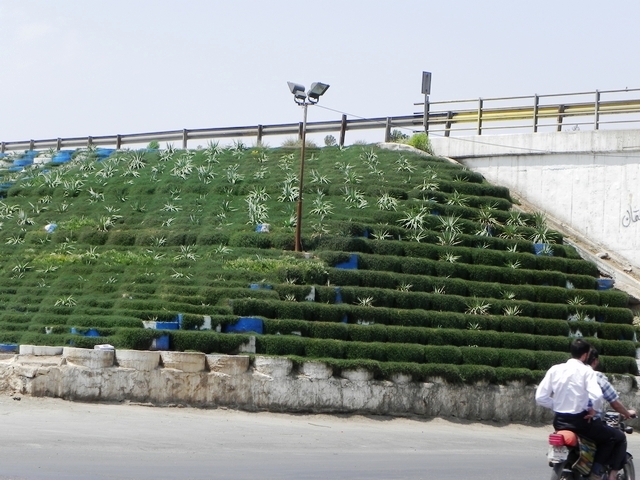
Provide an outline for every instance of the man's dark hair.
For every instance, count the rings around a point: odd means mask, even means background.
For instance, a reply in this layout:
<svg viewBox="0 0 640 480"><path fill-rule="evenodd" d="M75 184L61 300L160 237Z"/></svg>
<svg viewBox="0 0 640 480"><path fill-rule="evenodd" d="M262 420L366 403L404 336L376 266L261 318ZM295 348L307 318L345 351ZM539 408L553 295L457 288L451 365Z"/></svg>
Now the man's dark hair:
<svg viewBox="0 0 640 480"><path fill-rule="evenodd" d="M591 365L592 366L596 359L597 360L599 358L599 354L597 350L595 348L591 348L589 355L586 362L587 365Z"/></svg>
<svg viewBox="0 0 640 480"><path fill-rule="evenodd" d="M577 359L590 352L592 346L588 342L582 339L576 339L571 342L570 351L572 358Z"/></svg>

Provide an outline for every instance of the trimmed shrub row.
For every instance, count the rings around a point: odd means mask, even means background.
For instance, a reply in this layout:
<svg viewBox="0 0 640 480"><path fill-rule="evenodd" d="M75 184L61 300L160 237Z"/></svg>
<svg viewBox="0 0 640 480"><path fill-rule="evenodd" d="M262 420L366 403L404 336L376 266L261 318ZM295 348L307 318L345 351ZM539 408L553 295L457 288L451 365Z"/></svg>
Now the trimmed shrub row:
<svg viewBox="0 0 640 480"><path fill-rule="evenodd" d="M516 300L502 300L494 298L470 298L465 296L419 292L409 292L380 288L350 287L340 287L340 294L342 301L347 304L359 304L365 298L372 300L371 306L388 308L433 310L465 313L476 303L487 305L487 313L495 315L504 315L508 309L518 307L521 316L536 318L566 319L571 315L578 313L591 318L610 323L632 324L634 314L627 308L600 307L593 305L570 306L565 304L538 303ZM281 298L294 298L298 301L304 301L306 295L310 292L310 287L281 284L274 286L274 290L278 292ZM328 303L334 303L337 295L334 287L315 287L317 302Z"/></svg>
<svg viewBox="0 0 640 480"><path fill-rule="evenodd" d="M381 362L364 359L353 360L349 359L322 358L316 360L331 366L335 376L344 370L363 369L373 372L376 379L391 379L394 374L400 374L411 375L413 380L426 382L435 381L442 381L453 384L462 384L491 383L504 385L515 382L529 384L537 384L543 378L545 371L538 370L518 369L477 365L461 365L439 364L432 363L422 364L402 362ZM307 362L309 358L294 356L289 356L297 365Z"/></svg>
<svg viewBox="0 0 640 480"><path fill-rule="evenodd" d="M508 263L519 263L518 269L529 270L550 270L562 273L595 277L599 275L597 268L594 264L581 259L573 259L550 256L539 256L532 253L515 253L492 248L490 243L504 240L491 237L477 237L473 246L489 243L489 248L477 248L454 246L442 246L429 243L400 241L394 240L370 240L363 238L353 238L324 235L316 237L314 244L315 250L328 250L342 252L351 252L364 253L388 256L407 257L436 260L449 253L456 255L459 259L451 265L465 264L503 267Z"/></svg>
<svg viewBox="0 0 640 480"><path fill-rule="evenodd" d="M630 325L606 324L595 322L571 322L556 320L484 315L469 315L457 313L416 310L407 310L363 307L342 304L330 305L314 302L277 302L252 299L239 299L232 302L233 313L242 316L258 316L275 319L294 319L325 322L345 322L356 324L363 320L370 323L387 325L461 329L466 330L475 324L475 329L554 336L567 336L576 329L581 329L581 334L592 335L597 333L600 338L633 340L634 330Z"/></svg>
<svg viewBox="0 0 640 480"><path fill-rule="evenodd" d="M551 286L503 284L495 282L464 280L457 278L440 277L423 274L419 275L389 271L337 269L329 269L329 277L333 284L341 286L353 286L379 288L394 290L400 289L404 285L411 285L410 292L431 292L437 288L443 288L446 294L458 295L468 297L472 296L494 298L503 298L506 292L512 293L515 299L541 303L565 303L578 297L582 298L585 305L597 305L627 308L629 299L628 294L618 290L600 291L596 290L568 289L564 286L560 287Z"/></svg>
<svg viewBox="0 0 640 480"><path fill-rule="evenodd" d="M358 253L358 269L363 270L390 272L441 277L450 277L465 280L521 285L533 285L552 286L566 288L567 282L571 282L576 289L595 290L597 284L594 276L566 274L554 271L519 269L515 269L503 266L489 266L447 262L421 258L411 258L409 262L406 257L390 255L371 255ZM350 253L330 251L320 251L315 254L331 266L346 261L350 258ZM335 275L335 271L330 272Z"/></svg>
<svg viewBox="0 0 640 480"><path fill-rule="evenodd" d="M569 316L578 313L580 319L592 318L599 322L631 325L633 321L633 314L630 309L589 306L577 306L524 302L512 300L474 299L454 295L396 292L385 290L341 288L340 293L343 303L335 304L336 296L335 289L328 287L316 287L316 302L304 302L305 295L310 292L310 287L277 286L282 295L293 295L297 301L288 301L257 303L254 312L242 307L242 299L235 299L231 301L234 313L241 315L255 315L271 318L294 318L332 322L341 322L347 314L349 323L365 322L398 325L431 326L422 324L425 310L431 315L436 312L463 315L460 321L464 322L465 328L470 323L487 324L483 318L489 316L500 318L511 318L510 322L519 322L525 319L546 319L567 320ZM494 315L466 315L475 301L491 305L487 311ZM521 308L522 316L506 317L504 308L515 305ZM374 308L357 306L371 297Z"/></svg>
<svg viewBox="0 0 640 480"><path fill-rule="evenodd" d="M271 355L294 355L313 358L366 359L382 362L395 362L480 365L495 367L518 368L533 370L546 370L552 365L566 361L569 357L569 352L555 352L489 348L485 347L425 346L412 344L348 341L327 339L316 339L293 336L271 335L256 336L256 352ZM638 370L635 358L625 357L606 357L603 363L605 371L609 373L630 373L636 375Z"/></svg>
<svg viewBox="0 0 640 480"><path fill-rule="evenodd" d="M265 334L276 335L298 335L304 337L352 341L375 342L388 342L408 344L468 346L515 349L568 352L572 338L565 336L536 335L528 333L519 333L476 330L464 330L445 328L403 327L380 325L367 326L339 323L317 322L308 322L300 320L282 320L264 319ZM610 356L624 356L635 357L636 350L635 343L629 340L604 340L600 338L593 338L590 332L584 336L589 336L589 342L603 354Z"/></svg>

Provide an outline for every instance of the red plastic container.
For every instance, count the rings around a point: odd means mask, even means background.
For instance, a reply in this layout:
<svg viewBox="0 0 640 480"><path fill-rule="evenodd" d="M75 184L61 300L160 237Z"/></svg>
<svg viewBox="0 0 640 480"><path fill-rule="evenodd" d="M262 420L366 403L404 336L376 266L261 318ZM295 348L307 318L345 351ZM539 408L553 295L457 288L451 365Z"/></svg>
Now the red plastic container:
<svg viewBox="0 0 640 480"><path fill-rule="evenodd" d="M564 446L565 444L565 440L563 435L555 433L553 433L549 435L549 444L553 446Z"/></svg>

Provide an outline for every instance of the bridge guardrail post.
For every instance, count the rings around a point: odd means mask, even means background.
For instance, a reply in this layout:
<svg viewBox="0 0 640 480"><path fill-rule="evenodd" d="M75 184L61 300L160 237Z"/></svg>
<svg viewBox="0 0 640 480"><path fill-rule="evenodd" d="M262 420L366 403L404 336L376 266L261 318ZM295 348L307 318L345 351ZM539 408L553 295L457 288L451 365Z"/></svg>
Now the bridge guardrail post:
<svg viewBox="0 0 640 480"><path fill-rule="evenodd" d="M263 126L262 125L258 125L257 128L257 146L262 146L263 128Z"/></svg>
<svg viewBox="0 0 640 480"><path fill-rule="evenodd" d="M341 120L341 122L339 144L340 147L344 147L347 125L347 116L343 113Z"/></svg>
<svg viewBox="0 0 640 480"><path fill-rule="evenodd" d="M534 96L533 123L533 132L537 134L538 128L538 117L539 101L539 97L536 93Z"/></svg>
<svg viewBox="0 0 640 480"><path fill-rule="evenodd" d="M594 130L598 130L599 128L599 121L600 93L597 89L595 95L594 116Z"/></svg>
<svg viewBox="0 0 640 480"><path fill-rule="evenodd" d="M482 121L483 103L483 99L479 98L478 104L477 125L477 135L481 135L482 131Z"/></svg>
<svg viewBox="0 0 640 480"><path fill-rule="evenodd" d="M557 132L561 132L562 131L562 127L563 119L564 115L565 105L559 105L558 109L557 126Z"/></svg>

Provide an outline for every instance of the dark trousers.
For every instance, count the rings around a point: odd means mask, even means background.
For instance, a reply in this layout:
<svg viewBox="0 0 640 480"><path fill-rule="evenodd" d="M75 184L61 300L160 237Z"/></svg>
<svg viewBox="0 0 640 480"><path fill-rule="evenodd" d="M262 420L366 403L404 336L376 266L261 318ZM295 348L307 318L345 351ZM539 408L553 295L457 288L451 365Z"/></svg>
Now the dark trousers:
<svg viewBox="0 0 640 480"><path fill-rule="evenodd" d="M626 453L627 445L625 433L619 430L608 426L600 419L588 421L584 417L587 415L587 411L577 414L572 414L556 413L554 419L553 425L556 430L570 430L579 435L582 435L594 441L598 447L594 462L603 465L608 465L615 470L621 470L626 461Z"/></svg>

